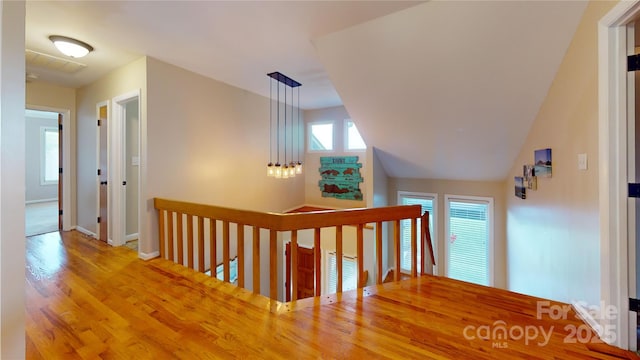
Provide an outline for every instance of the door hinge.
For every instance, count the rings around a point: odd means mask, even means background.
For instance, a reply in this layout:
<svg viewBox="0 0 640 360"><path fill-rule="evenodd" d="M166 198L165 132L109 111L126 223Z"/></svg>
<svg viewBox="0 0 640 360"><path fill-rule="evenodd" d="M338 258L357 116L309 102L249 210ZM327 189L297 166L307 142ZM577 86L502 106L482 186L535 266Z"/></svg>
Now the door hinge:
<svg viewBox="0 0 640 360"><path fill-rule="evenodd" d="M59 174L62 174L63 172L63 168L59 168Z"/></svg>
<svg viewBox="0 0 640 360"><path fill-rule="evenodd" d="M640 54L635 54L637 55L629 55L627 58L627 71L632 72L630 71L635 71L640 70Z"/></svg>
<svg viewBox="0 0 640 360"><path fill-rule="evenodd" d="M629 310L632 311L636 312L640 311L640 300L638 299L633 298L629 298Z"/></svg>
<svg viewBox="0 0 640 360"><path fill-rule="evenodd" d="M61 124L59 124L59 131L62 131L63 129L63 125Z"/></svg>
<svg viewBox="0 0 640 360"><path fill-rule="evenodd" d="M97 217L97 223L101 223L101 217Z"/></svg>
<svg viewBox="0 0 640 360"><path fill-rule="evenodd" d="M63 214L63 210L60 209L59 212L59 216L62 216Z"/></svg>
<svg viewBox="0 0 640 360"><path fill-rule="evenodd" d="M97 175L100 176L101 174L101 169L97 169Z"/></svg>
<svg viewBox="0 0 640 360"><path fill-rule="evenodd" d="M99 118L97 121L97 126L101 126L101 121Z"/></svg>

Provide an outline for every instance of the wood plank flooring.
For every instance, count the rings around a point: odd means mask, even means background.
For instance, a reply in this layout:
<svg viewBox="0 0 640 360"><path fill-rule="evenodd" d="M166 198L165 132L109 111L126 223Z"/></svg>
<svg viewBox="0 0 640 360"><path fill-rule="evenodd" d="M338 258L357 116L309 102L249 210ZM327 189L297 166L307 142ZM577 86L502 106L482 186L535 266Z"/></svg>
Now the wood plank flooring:
<svg viewBox="0 0 640 360"><path fill-rule="evenodd" d="M27 324L27 359L203 359L246 358L269 359L429 359L464 359L525 358L530 359L637 358L634 354L594 341L569 343L571 326L581 330L583 324L571 311L566 320L552 320L546 314L538 320L536 303L541 299L431 276L366 288L342 294L306 299L291 304L281 304L160 259L145 262L138 259L135 252L125 247L113 248L75 232L46 234L27 239ZM518 329L532 332L534 327L551 334L548 343L539 346L544 340L542 335L526 340ZM502 324L508 330L506 337L500 338L495 330ZM593 334L582 330L581 339L591 338Z"/></svg>

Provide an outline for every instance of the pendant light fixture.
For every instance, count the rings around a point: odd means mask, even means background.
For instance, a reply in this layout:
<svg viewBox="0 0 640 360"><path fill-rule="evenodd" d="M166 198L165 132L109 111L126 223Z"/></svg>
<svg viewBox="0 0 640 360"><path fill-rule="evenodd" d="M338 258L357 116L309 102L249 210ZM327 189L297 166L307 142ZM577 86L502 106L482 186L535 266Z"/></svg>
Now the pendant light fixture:
<svg viewBox="0 0 640 360"><path fill-rule="evenodd" d="M298 174L302 174L302 163L300 159L300 88L301 84L294 80L279 72L273 72L268 74L270 81L270 155L269 162L267 166L267 176L272 177L285 179L294 177ZM294 104L295 92L297 88L297 105ZM275 166L273 162L274 150L274 137L275 139ZM284 160L283 164L279 163L281 154ZM294 142L297 146L297 151L294 151ZM281 102L281 93L282 93L284 102ZM296 153L297 160L293 160ZM274 83L275 85L275 99L274 96ZM274 125L274 116L275 118L275 128ZM289 156L290 162L287 161Z"/></svg>

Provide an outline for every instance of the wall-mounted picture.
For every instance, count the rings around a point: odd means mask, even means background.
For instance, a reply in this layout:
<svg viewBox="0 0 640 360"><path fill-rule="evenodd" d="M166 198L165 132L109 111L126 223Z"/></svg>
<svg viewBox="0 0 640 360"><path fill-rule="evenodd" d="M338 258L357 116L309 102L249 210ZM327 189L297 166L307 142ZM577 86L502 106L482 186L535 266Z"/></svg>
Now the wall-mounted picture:
<svg viewBox="0 0 640 360"><path fill-rule="evenodd" d="M526 199L526 190L523 177L514 177L515 185L515 196L522 199Z"/></svg>
<svg viewBox="0 0 640 360"><path fill-rule="evenodd" d="M535 169L534 165L523 165L523 176L525 184L527 189L533 190L537 190L537 179L535 175Z"/></svg>
<svg viewBox="0 0 640 360"><path fill-rule="evenodd" d="M536 150L534 154L535 163L535 167L534 169L536 177L552 177L552 149L543 149L541 150Z"/></svg>

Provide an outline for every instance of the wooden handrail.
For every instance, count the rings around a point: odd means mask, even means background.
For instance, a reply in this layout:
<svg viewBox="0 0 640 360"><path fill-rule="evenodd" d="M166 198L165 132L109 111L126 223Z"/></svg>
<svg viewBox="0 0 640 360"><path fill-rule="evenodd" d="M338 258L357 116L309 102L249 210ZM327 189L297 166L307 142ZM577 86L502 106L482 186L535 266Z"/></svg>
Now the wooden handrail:
<svg viewBox="0 0 640 360"><path fill-rule="evenodd" d="M260 265L260 230L264 229L269 231L269 296L277 301L278 283L277 279L278 261L278 233L283 232L291 232L291 260L293 269L297 269L296 265L300 260L297 253L298 230L313 229L315 279L314 284L314 295L320 296L321 274L321 248L320 229L325 228L335 228L337 282L336 291L342 293L343 285L342 278L343 226L356 226L357 272L357 287L366 286L366 276L364 266L364 228L370 224L376 224L375 238L377 275L376 282L382 284L382 230L383 222L393 224L391 241L395 259L394 270L395 280L400 280L400 220L410 220L411 232L411 277L418 276L417 267L417 220L421 219L422 227L421 246L423 253L428 252L435 264L428 225L428 213L422 214L420 205L411 205L339 210L330 210L281 214L236 209L157 198L153 202L158 212L159 242L160 256L194 269L197 261L197 270L205 273L205 218L209 225L209 257L213 263L217 262L217 246L221 240L224 280L228 282L230 278L230 251L232 238L231 230L236 229L236 236L238 263L238 286L245 287L245 226L252 227L253 245L248 247L252 257L253 275L252 284L254 292L260 293L261 276ZM292 271L292 300L296 300L298 296L298 271ZM425 274L426 258L422 256L420 274ZM217 238L217 222L222 224L222 239ZM215 276L215 269L211 269L211 276ZM183 232L186 225L186 238ZM197 259L193 258L197 250ZM235 224L233 229L229 226Z"/></svg>

